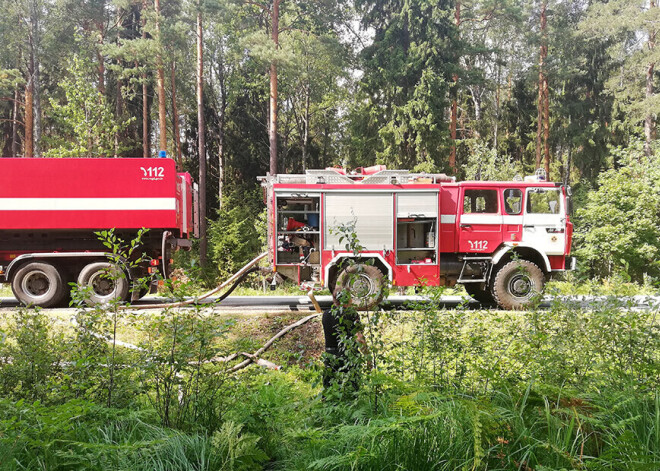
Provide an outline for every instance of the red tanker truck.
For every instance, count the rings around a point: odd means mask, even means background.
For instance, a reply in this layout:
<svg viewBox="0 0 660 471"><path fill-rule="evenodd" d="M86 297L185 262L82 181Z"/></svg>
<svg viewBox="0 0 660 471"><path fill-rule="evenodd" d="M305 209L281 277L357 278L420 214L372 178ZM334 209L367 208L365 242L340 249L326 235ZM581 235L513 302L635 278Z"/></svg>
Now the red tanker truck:
<svg viewBox="0 0 660 471"><path fill-rule="evenodd" d="M189 174L177 172L174 161L167 158L93 158L57 159L1 158L0 163L0 282L10 283L15 296L24 304L45 307L57 306L66 303L70 281L89 288L89 304L100 303L115 298L136 300L150 290L136 285L136 281L158 270L167 278L172 250L190 248L190 240L197 232L196 188ZM128 242L136 238L142 228L147 229L135 258L145 255L144 261L134 264L130 259L111 264L106 248L95 232L113 228L116 236ZM112 281L105 274L109 269L122 270L123 275Z"/></svg>

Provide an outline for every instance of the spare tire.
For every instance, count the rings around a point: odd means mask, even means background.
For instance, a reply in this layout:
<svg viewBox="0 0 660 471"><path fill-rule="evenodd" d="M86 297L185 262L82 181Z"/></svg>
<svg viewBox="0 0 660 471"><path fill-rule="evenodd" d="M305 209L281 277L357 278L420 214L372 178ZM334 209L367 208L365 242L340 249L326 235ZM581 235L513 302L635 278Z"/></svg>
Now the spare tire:
<svg viewBox="0 0 660 471"><path fill-rule="evenodd" d="M378 305L384 297L385 291L384 275L377 267L360 263L349 266L342 270L337 279L336 285L333 291L333 297L340 302L352 306L358 310L368 310ZM342 294L345 290L346 295Z"/></svg>
<svg viewBox="0 0 660 471"><path fill-rule="evenodd" d="M57 269L51 264L38 262L33 262L25 265L18 270L12 280L12 290L16 298L22 303L27 306L35 306L47 308L56 306L62 302L66 294L66 289L61 275Z"/></svg>
<svg viewBox="0 0 660 471"><path fill-rule="evenodd" d="M98 262L89 264L83 268L78 277L78 282L79 289L84 289L84 300L87 305L92 306L99 304L105 304L117 299L122 301L127 298L129 290L129 283L125 274L120 267L114 264L106 262Z"/></svg>

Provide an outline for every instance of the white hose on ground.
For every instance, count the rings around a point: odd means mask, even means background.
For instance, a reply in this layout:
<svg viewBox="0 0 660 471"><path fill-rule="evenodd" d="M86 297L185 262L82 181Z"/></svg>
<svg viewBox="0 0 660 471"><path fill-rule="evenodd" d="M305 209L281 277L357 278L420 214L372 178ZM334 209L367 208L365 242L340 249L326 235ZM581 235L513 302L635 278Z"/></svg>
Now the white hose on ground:
<svg viewBox="0 0 660 471"><path fill-rule="evenodd" d="M212 290L205 293L200 296L188 300L172 303L167 303L152 305L130 306L123 306L119 309L137 310L150 309L158 309L180 307L186 305L193 304L201 300L209 297L219 292L223 289L230 285L244 274L251 269L264 258L269 254L264 252L248 263L242 268L227 280Z"/></svg>

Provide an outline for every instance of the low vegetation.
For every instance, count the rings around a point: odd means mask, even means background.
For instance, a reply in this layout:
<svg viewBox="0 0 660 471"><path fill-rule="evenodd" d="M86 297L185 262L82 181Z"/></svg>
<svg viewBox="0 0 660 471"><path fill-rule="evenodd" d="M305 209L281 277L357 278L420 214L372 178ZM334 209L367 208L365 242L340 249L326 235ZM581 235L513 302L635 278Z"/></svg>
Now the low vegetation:
<svg viewBox="0 0 660 471"><path fill-rule="evenodd" d="M253 351L296 316L227 316L197 309L166 310L156 316L134 315L121 310L116 331L111 320L114 314L102 309L79 309L69 327L63 328L37 310L21 309L3 323L0 342L0 470L39 469L304 470L487 470L660 470L660 330L657 310L637 310L611 299L589 308L559 302L550 309L515 312L440 308L432 302L408 311L377 311L362 315L369 353L350 360L362 375L359 391L338 387L322 392L322 332L318 321L292 333L263 356L284 368L273 372L253 366L232 374L223 358L232 352ZM442 292L435 290L425 293L435 300Z"/></svg>

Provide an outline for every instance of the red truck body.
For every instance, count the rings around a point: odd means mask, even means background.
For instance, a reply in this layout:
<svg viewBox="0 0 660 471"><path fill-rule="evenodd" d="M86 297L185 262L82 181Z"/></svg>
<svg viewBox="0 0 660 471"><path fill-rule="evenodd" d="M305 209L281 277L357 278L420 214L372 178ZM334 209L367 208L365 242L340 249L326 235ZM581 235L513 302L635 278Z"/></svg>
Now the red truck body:
<svg viewBox="0 0 660 471"><path fill-rule="evenodd" d="M147 228L176 230L180 237L185 237L193 231L192 191L185 192L185 188L191 186L190 174L177 173L172 159L140 159L136 158L118 159L39 159L17 158L0 160L0 230L38 230L105 229L109 228L124 229Z"/></svg>
<svg viewBox="0 0 660 471"><path fill-rule="evenodd" d="M458 182L444 175L411 174L407 171L387 170L379 166L374 172L351 175L337 169L313 170L304 175L282 175L263 177L269 214L270 259L274 270L282 276L301 284L324 286L334 291L337 285L347 284L342 263L349 259L366 266L371 265L361 277L362 290L380 293L380 278L387 278L393 286L450 286L459 282L477 299L497 302L504 307L517 308L527 304L543 289L544 282L554 273L570 269L575 260L569 257L572 237L569 197L571 188L546 181L541 177L528 177L526 181ZM350 225L361 247L354 253L336 230ZM516 276L518 265L529 271L530 275ZM525 260L522 264L509 263L515 260Z"/></svg>
<svg viewBox="0 0 660 471"><path fill-rule="evenodd" d="M106 260L104 247L95 232L112 229L125 241L133 239L141 228L149 229L143 239L143 250L166 274L170 251L179 247L187 247L196 227L195 190L189 173L177 173L174 160L164 158L78 158L74 159L26 158L2 158L0 162L0 275L12 284L16 294L22 301L43 306L53 304L49 297L40 300L38 295L21 299L21 290L30 290L30 279L35 286L40 282L53 282L36 274L22 285L13 281L21 268L30 263L46 264L55 268L63 282L75 281L86 266ZM126 273L129 279L137 278L148 272L147 267Z"/></svg>

